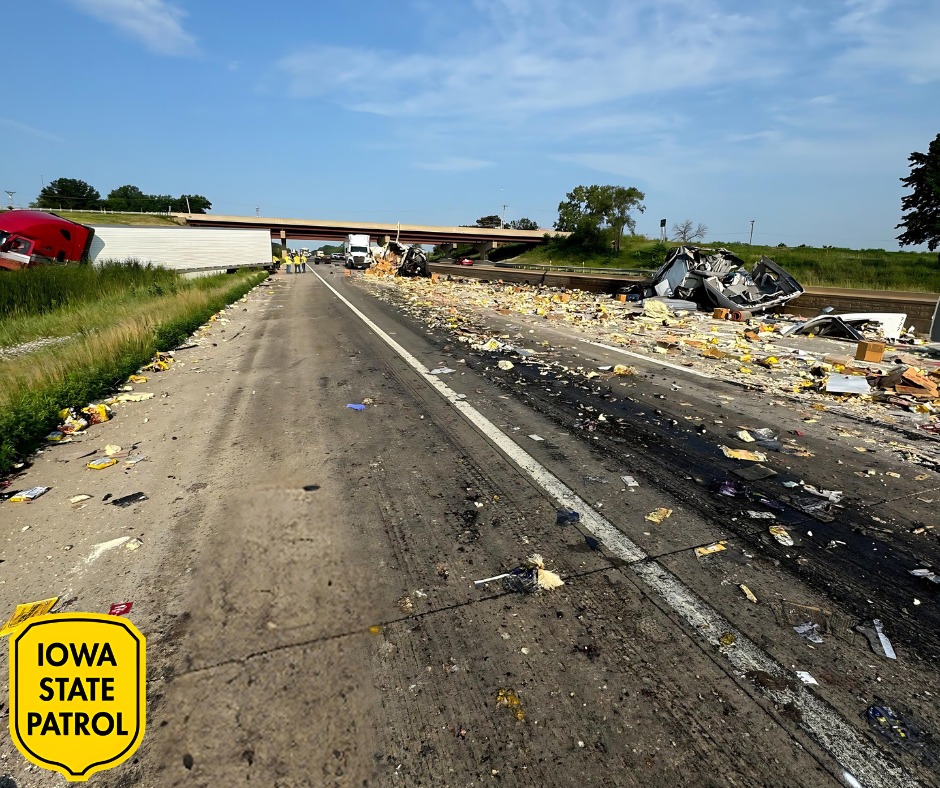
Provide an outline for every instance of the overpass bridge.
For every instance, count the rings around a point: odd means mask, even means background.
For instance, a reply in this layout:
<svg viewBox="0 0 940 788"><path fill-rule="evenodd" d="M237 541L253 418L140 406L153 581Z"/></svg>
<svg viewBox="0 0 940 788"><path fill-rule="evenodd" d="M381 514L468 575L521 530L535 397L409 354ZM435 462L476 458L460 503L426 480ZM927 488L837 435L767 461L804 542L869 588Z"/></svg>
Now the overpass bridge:
<svg viewBox="0 0 940 788"><path fill-rule="evenodd" d="M394 239L404 244L417 244L450 245L453 249L459 244L471 244L484 256L500 244L519 243L534 245L543 243L546 233L556 234L552 229L527 230L495 229L478 227L442 226L371 222L349 222L301 219L178 213L173 215L193 226L238 228L269 229L273 240L279 240L284 247L288 240L314 239L332 241L342 241L350 234L366 234L381 246Z"/></svg>

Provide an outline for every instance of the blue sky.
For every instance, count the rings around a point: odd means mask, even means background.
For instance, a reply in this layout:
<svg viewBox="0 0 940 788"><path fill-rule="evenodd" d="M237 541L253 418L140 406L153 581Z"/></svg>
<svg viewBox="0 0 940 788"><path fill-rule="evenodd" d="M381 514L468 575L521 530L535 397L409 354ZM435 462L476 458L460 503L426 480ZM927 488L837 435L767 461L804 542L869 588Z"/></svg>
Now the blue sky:
<svg viewBox="0 0 940 788"><path fill-rule="evenodd" d="M743 240L755 219L755 242L893 248L909 152L924 151L940 129L940 4L934 0L825 0L761 3L732 0L463 0L361 0L351 3L148 0L46 0L5 4L4 17L5 98L0 123L5 152L0 188L16 190L16 203L36 197L44 179L75 176L103 192L129 182L151 193L202 193L211 199L214 213L341 219L460 225L504 210L507 219L525 216L549 227L566 192L578 184L609 183L639 187L647 196L636 230L656 237L659 218L704 222L713 240Z"/></svg>

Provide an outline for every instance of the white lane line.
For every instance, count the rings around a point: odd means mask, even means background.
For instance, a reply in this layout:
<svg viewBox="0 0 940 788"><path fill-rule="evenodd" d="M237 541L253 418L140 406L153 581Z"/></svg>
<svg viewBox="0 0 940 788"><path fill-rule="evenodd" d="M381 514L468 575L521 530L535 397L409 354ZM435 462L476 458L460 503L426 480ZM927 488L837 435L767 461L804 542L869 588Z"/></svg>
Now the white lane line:
<svg viewBox="0 0 940 788"><path fill-rule="evenodd" d="M671 369L676 371L709 379L714 379L713 375L706 374L693 369L673 364L648 356L601 343L584 340L586 345L587 344L626 355L635 358Z"/></svg>
<svg viewBox="0 0 940 788"><path fill-rule="evenodd" d="M561 505L581 512L580 523L617 556L628 563L631 570L711 645L721 650L734 668L740 673L757 670L792 678L787 670L752 641L733 627L731 623L668 570L654 561L638 546L472 406L463 400L415 357L326 281L316 273L327 288L486 437ZM803 686L793 689L775 690L758 685L758 690L775 703L782 705L791 704L800 712L800 725L855 779L867 788L915 788L920 784L907 771L889 760L873 747L834 708ZM735 645L730 648L723 647L719 640L726 632L735 635Z"/></svg>

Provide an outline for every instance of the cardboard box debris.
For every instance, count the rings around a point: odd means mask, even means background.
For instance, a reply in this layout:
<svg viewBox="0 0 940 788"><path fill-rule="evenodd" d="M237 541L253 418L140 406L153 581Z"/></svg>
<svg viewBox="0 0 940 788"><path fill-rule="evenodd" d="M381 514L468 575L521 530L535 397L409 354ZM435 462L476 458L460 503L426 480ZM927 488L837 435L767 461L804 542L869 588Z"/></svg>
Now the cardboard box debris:
<svg viewBox="0 0 940 788"><path fill-rule="evenodd" d="M860 341L857 346L856 350L855 359L868 362L880 363L883 359L886 346L884 342L868 341Z"/></svg>

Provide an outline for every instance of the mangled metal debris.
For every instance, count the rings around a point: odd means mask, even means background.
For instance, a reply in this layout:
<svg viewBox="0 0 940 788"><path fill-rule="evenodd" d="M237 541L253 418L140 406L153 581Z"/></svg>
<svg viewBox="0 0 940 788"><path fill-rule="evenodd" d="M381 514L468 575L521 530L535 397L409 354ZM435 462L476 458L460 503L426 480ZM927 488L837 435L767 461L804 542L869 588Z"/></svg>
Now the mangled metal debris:
<svg viewBox="0 0 940 788"><path fill-rule="evenodd" d="M869 335L882 337L889 340L897 340L904 332L904 326L907 319L907 313L847 313L845 314L826 314L811 318L803 322L783 329L780 333L784 336L791 334L809 334L856 341L864 340Z"/></svg>
<svg viewBox="0 0 940 788"><path fill-rule="evenodd" d="M431 275L426 254L420 245L406 246L396 241L390 241L378 256L380 262L384 261L386 265L395 265L394 273L399 276L406 277L422 277L429 278Z"/></svg>
<svg viewBox="0 0 940 788"><path fill-rule="evenodd" d="M680 246L669 251L663 265L650 279L631 288L628 293L646 298L665 297L684 299L695 302L699 308L708 309L719 307L735 311L761 312L780 309L805 291L791 275L769 258L763 256L749 272L743 260L727 250Z"/></svg>

